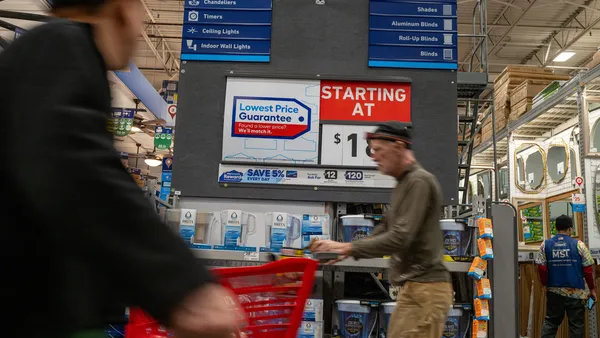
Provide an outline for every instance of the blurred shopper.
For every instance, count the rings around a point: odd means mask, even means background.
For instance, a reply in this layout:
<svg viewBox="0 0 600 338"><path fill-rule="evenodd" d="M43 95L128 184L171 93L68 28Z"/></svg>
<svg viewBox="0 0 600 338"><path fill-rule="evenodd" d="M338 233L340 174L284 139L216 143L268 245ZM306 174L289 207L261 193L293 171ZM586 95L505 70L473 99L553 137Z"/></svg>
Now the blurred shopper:
<svg viewBox="0 0 600 338"><path fill-rule="evenodd" d="M234 313L225 304L230 294L216 284L207 269L201 265L178 237L162 223L121 163L113 145L113 137L107 130L107 121L112 106L106 71L125 68L134 52L135 43L142 27L143 10L139 0L53 0L53 14L61 19L38 27L15 41L0 56L0 108L3 124L2 141L6 163L0 166L1 193L0 251L3 257L0 302L6 311L1 317L2 336L26 338L103 337L103 329L110 320L124 316L124 305L139 306L163 323L173 327L179 338L198 337L230 337L235 328Z"/></svg>
<svg viewBox="0 0 600 338"><path fill-rule="evenodd" d="M545 241L541 246L537 260L538 270L542 284L547 288L546 296L547 300L546 315L542 330L542 338L555 338L566 313L568 319L570 338L583 338L585 334L585 307L589 296L597 298L594 282L593 271L594 261L589 250L583 242L570 237L573 230L573 222L570 216L560 215L555 221L558 234L552 238ZM590 291L586 291L584 279Z"/></svg>
<svg viewBox="0 0 600 338"><path fill-rule="evenodd" d="M395 310L391 316L387 336L391 338L407 338L411 337L438 338L442 336L449 309L453 301L453 291L450 275L443 263L443 240L440 224L442 196L439 184L434 176L422 168L415 159L412 149L411 127L398 122L387 122L379 126L375 132L367 135L373 157L381 173L397 178L397 184L393 192L391 206L382 225L378 226L370 237L350 243L341 243L323 240L315 243L314 252L334 252L357 259L382 257L390 254L390 282L395 286L402 286Z"/></svg>

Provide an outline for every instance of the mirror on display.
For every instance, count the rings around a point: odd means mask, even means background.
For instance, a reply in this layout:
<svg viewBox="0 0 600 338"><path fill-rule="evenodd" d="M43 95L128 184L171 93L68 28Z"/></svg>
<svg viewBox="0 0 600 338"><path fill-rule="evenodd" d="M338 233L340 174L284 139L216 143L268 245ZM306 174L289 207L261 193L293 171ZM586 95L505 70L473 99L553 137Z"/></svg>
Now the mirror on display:
<svg viewBox="0 0 600 338"><path fill-rule="evenodd" d="M491 170L487 170L482 172L477 175L478 187L478 196L482 196L488 199L492 197L491 175Z"/></svg>
<svg viewBox="0 0 600 338"><path fill-rule="evenodd" d="M600 102L593 102L588 99L588 111L587 116L584 116L584 119L587 118L587 124L589 128L588 133L584 133L585 142L587 150L586 155L589 154L600 155Z"/></svg>
<svg viewBox="0 0 600 338"><path fill-rule="evenodd" d="M595 210L596 219L596 223L598 227L599 232L600 230L600 165L599 165L595 168L594 175L594 190L593 188L594 194L594 199L595 203L593 203Z"/></svg>
<svg viewBox="0 0 600 338"><path fill-rule="evenodd" d="M577 160L578 159L577 152L579 148L580 133L578 132L580 131L579 127L574 127L571 132L569 140L570 155L569 158L569 165L571 173L571 181L575 181L575 180L579 175L579 164Z"/></svg>
<svg viewBox="0 0 600 338"><path fill-rule="evenodd" d="M550 231L550 236L554 236L557 234L556 225L556 218L562 215L570 216L573 220L573 226L574 224L572 235L573 237L577 237L579 235L578 233L580 218L576 216L573 212L572 202L570 197L568 197L563 199L555 201L548 202L549 225Z"/></svg>
<svg viewBox="0 0 600 338"><path fill-rule="evenodd" d="M546 155L543 149L538 145L534 143L523 143L515 150L515 172L517 172L515 179L515 184L520 191L530 194L538 193L544 189L546 184Z"/></svg>
<svg viewBox="0 0 600 338"><path fill-rule="evenodd" d="M547 170L550 177L554 183L558 183L562 181L566 176L568 169L570 152L568 150L568 146L562 138L557 138L552 140L550 144L548 149L547 160Z"/></svg>
<svg viewBox="0 0 600 338"><path fill-rule="evenodd" d="M544 225L543 205L542 201L518 201L517 204L518 205L519 219L518 218L520 240L526 244L538 243L544 240Z"/></svg>
<svg viewBox="0 0 600 338"><path fill-rule="evenodd" d="M572 147L570 150L570 157L569 155L570 160L571 176L571 180L573 181L579 176L579 172L577 162L577 158L575 150Z"/></svg>
<svg viewBox="0 0 600 338"><path fill-rule="evenodd" d="M500 199L504 199L508 198L509 194L509 171L508 167L504 166L499 169L499 189L500 187L499 196Z"/></svg>

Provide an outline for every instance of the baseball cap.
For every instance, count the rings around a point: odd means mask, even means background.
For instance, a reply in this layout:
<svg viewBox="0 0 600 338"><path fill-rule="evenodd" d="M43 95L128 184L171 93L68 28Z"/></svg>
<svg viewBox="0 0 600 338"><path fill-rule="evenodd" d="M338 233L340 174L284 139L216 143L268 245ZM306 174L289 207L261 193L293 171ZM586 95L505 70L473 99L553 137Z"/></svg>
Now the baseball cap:
<svg viewBox="0 0 600 338"><path fill-rule="evenodd" d="M48 2L53 9L55 9L76 6L96 6L101 5L108 1L109 0L48 0Z"/></svg>
<svg viewBox="0 0 600 338"><path fill-rule="evenodd" d="M374 132L365 134L367 141L377 139L391 141L393 142L398 141L404 142L407 146L408 149L412 149L412 123L404 123L396 121L390 121L379 124L377 128Z"/></svg>

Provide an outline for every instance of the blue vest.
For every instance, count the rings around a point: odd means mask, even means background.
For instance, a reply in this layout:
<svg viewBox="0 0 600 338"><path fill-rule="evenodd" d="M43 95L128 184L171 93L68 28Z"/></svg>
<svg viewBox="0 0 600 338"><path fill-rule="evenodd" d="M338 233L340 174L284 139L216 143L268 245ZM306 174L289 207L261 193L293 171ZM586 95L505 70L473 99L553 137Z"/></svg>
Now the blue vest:
<svg viewBox="0 0 600 338"><path fill-rule="evenodd" d="M545 241L545 252L548 270L548 276L547 287L554 287L571 288L580 289L585 289L582 262L582 258L578 250L578 240L572 238L566 235L559 234Z"/></svg>

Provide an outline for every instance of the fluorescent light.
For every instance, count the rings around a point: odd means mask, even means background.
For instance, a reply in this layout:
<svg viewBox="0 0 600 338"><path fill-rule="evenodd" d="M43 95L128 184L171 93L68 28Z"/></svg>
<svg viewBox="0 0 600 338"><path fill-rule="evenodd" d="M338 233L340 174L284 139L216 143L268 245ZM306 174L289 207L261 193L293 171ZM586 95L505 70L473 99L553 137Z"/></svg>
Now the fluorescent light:
<svg viewBox="0 0 600 338"><path fill-rule="evenodd" d="M156 167L162 164L162 161L157 159L151 158L147 158L149 159L145 159L145 163L149 166L152 167Z"/></svg>
<svg viewBox="0 0 600 338"><path fill-rule="evenodd" d="M138 133L136 132L141 132L142 130L138 127L134 126L131 128L131 132Z"/></svg>
<svg viewBox="0 0 600 338"><path fill-rule="evenodd" d="M553 61L556 62L564 62L566 61L576 54L575 52L563 52L556 57L555 57Z"/></svg>

